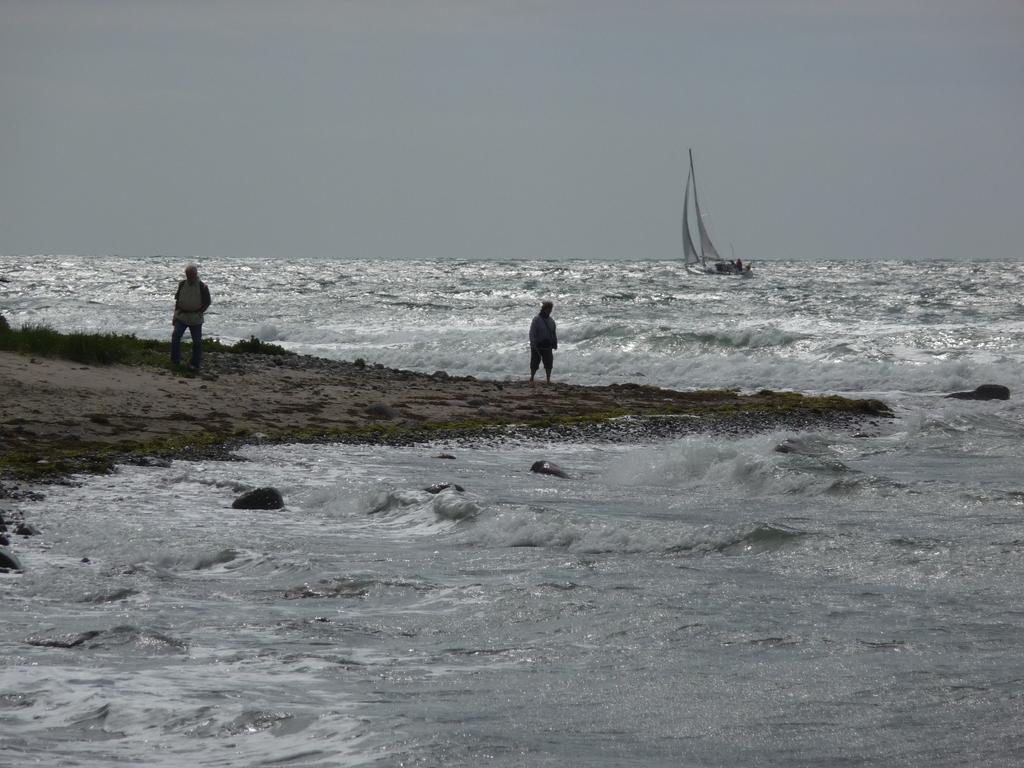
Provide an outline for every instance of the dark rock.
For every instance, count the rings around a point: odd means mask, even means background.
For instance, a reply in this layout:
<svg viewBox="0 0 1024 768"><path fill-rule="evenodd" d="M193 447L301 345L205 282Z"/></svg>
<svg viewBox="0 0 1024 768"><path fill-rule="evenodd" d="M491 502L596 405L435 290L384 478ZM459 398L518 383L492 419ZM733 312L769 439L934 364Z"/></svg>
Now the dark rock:
<svg viewBox="0 0 1024 768"><path fill-rule="evenodd" d="M827 443L813 438L792 437L786 439L775 447L775 451L781 453L790 453L814 456L820 456L828 454L829 451Z"/></svg>
<svg viewBox="0 0 1024 768"><path fill-rule="evenodd" d="M952 393L946 396L947 398L981 400L990 400L994 399L1003 400L1008 400L1010 396L1009 388L1003 385L991 384L984 384L969 392L960 392Z"/></svg>
<svg viewBox="0 0 1024 768"><path fill-rule="evenodd" d="M533 463L530 471L535 473L552 475L561 478L568 479L569 475L557 465L548 461L538 461Z"/></svg>
<svg viewBox="0 0 1024 768"><path fill-rule="evenodd" d="M453 455L446 453L441 453L436 455L431 458L441 459L445 459L454 460L456 457Z"/></svg>
<svg viewBox="0 0 1024 768"><path fill-rule="evenodd" d="M457 484L437 483L423 489L425 491L432 494L436 494L446 489L451 488L459 492L464 492L464 488Z"/></svg>
<svg viewBox="0 0 1024 768"><path fill-rule="evenodd" d="M284 505L283 495L275 488L271 487L261 487L245 493L239 497L233 502L232 507L238 509L281 509Z"/></svg>
<svg viewBox="0 0 1024 768"><path fill-rule="evenodd" d="M0 534L0 546L9 546L10 542L9 538L4 534Z"/></svg>
<svg viewBox="0 0 1024 768"><path fill-rule="evenodd" d="M14 532L18 535L27 537L30 536L39 535L40 531L34 526L28 523L22 522L17 525Z"/></svg>
<svg viewBox="0 0 1024 768"><path fill-rule="evenodd" d="M343 578L335 581L321 580L315 585L305 584L299 587L288 590L284 593L284 599L334 598L339 597L366 597L374 583L370 581L348 578Z"/></svg>
<svg viewBox="0 0 1024 768"><path fill-rule="evenodd" d="M148 653L184 653L187 649L187 643L155 631L142 629L131 625L122 625L103 630L91 630L75 633L66 633L54 635L39 633L24 639L27 644L40 647L63 648L72 648L80 646L97 649L115 649L134 646L144 650Z"/></svg>
<svg viewBox="0 0 1024 768"><path fill-rule="evenodd" d="M28 490L17 485L7 484L0 482L0 499L14 499L39 501L45 498L43 494L33 491Z"/></svg>
<svg viewBox="0 0 1024 768"><path fill-rule="evenodd" d="M23 569L17 557L4 548L0 547L0 570L11 570L22 571Z"/></svg>
<svg viewBox="0 0 1024 768"><path fill-rule="evenodd" d="M91 630L74 634L70 633L54 636L47 636L37 635L26 638L26 642L30 645L42 647L63 648L73 648L97 637L102 633L98 630Z"/></svg>

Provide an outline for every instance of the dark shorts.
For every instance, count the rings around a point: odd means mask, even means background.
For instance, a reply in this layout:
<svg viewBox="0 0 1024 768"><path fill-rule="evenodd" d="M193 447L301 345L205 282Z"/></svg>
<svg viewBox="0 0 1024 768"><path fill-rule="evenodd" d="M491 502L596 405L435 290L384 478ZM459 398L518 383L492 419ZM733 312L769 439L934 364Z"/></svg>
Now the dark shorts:
<svg viewBox="0 0 1024 768"><path fill-rule="evenodd" d="M553 349L539 349L535 346L531 346L531 354L530 367L531 371L536 371L540 366L543 361L544 369L550 371L553 366Z"/></svg>

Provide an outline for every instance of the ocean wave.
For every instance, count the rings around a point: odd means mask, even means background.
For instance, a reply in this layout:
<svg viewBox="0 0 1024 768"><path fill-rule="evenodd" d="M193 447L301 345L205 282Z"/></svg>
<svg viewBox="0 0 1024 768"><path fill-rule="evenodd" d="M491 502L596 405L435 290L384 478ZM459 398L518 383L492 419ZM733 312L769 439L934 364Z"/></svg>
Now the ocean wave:
<svg viewBox="0 0 1024 768"><path fill-rule="evenodd" d="M801 540L810 535L809 533L778 524L762 523L756 523L741 532L733 541L725 542L716 547L716 551L726 555L753 555L775 551L798 544Z"/></svg>
<svg viewBox="0 0 1024 768"><path fill-rule="evenodd" d="M279 569L279 565L271 560L265 553L231 547L226 547L199 552L156 550L150 553L143 554L128 568L132 572L151 573L162 579L187 577L191 574L201 572L208 576L247 571L263 571L272 572Z"/></svg>
<svg viewBox="0 0 1024 768"><path fill-rule="evenodd" d="M407 533L416 532L426 535L433 535L453 524L475 518L481 511L481 502L472 495L448 487L435 493L427 490L384 490L372 492L362 502L363 511L367 518L372 518L371 525L389 529L393 531L400 530Z"/></svg>
<svg viewBox="0 0 1024 768"><path fill-rule="evenodd" d="M885 455L902 449L905 437L883 437L872 440L825 432L793 434L788 432L763 434L737 439L698 435L678 439L662 445L635 448L603 471L606 481L614 485L644 489L661 489L665 493L678 492L685 495L671 502L671 511L677 514L723 504L742 506L767 498L851 496L861 494L886 496L905 491L908 486L903 480L864 470L854 466L866 456Z"/></svg>
<svg viewBox="0 0 1024 768"><path fill-rule="evenodd" d="M177 654L188 653L188 642L171 637L159 631L130 625L120 625L105 629L54 633L38 633L30 636L24 641L29 645L54 648L81 648L87 650L111 650L116 649L120 652L129 651L150 654Z"/></svg>
<svg viewBox="0 0 1024 768"><path fill-rule="evenodd" d="M797 544L810 534L784 525L773 523L745 523L734 528L708 525L665 524L661 521L632 521L577 518L525 509L508 511L482 521L465 535L465 539L477 546L512 548L537 548L563 550L579 555L624 554L687 555L701 557L719 554L732 556L755 555L775 551Z"/></svg>

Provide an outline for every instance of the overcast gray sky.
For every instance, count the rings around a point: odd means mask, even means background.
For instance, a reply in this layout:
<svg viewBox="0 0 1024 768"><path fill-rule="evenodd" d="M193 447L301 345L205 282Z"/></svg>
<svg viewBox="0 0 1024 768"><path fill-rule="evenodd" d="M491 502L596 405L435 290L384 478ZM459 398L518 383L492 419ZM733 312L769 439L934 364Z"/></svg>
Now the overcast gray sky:
<svg viewBox="0 0 1024 768"><path fill-rule="evenodd" d="M381 258L676 258L680 253L680 216L688 146L694 149L702 205L719 250L747 258L1021 258L1024 218L1024 3L1019 0L516 1L422 0L313 1L0 0L0 253Z"/></svg>

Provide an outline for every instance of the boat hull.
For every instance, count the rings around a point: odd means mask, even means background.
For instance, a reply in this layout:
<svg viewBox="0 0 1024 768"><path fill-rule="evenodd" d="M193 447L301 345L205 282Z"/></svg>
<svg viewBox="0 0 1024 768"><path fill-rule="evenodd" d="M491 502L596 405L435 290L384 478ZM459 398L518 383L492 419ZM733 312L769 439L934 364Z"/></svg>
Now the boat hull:
<svg viewBox="0 0 1024 768"><path fill-rule="evenodd" d="M709 265L691 264L687 265L687 271L696 274L705 274L712 275L733 276L745 278L751 278L754 274L750 267L740 268L735 267L732 263L726 261L724 262L717 262Z"/></svg>

